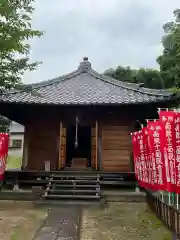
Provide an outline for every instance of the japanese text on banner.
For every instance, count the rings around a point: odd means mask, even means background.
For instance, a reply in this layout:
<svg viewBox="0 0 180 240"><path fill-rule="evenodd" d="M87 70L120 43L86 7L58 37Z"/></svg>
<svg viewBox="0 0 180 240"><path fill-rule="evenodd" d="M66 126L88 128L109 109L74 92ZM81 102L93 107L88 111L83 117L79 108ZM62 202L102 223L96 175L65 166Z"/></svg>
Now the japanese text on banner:
<svg viewBox="0 0 180 240"><path fill-rule="evenodd" d="M162 124L163 130L163 134L162 143L164 155L165 167L166 178L167 186L167 190L170 192L176 192L176 175L175 160L176 156L175 151L175 119L176 113L175 113L171 111L160 111L159 114L160 120Z"/></svg>
<svg viewBox="0 0 180 240"><path fill-rule="evenodd" d="M175 120L175 140L176 156L175 166L176 168L176 193L180 193L180 113L176 113Z"/></svg>

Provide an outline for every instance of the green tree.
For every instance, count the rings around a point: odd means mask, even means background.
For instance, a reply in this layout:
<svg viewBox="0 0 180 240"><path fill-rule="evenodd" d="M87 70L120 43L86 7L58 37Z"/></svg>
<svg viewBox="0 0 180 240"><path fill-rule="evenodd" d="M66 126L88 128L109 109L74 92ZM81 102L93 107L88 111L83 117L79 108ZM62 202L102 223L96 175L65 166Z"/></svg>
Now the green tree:
<svg viewBox="0 0 180 240"><path fill-rule="evenodd" d="M5 133L9 132L11 122L12 121L2 116L0 116L0 132L7 132Z"/></svg>
<svg viewBox="0 0 180 240"><path fill-rule="evenodd" d="M106 70L104 74L108 76L112 77L118 80L123 81L134 83L143 83L145 87L150 88L164 88L164 83L162 79L159 71L155 69L143 69L145 68L137 69L132 69L129 67L124 67L120 66L115 69L110 69Z"/></svg>
<svg viewBox="0 0 180 240"><path fill-rule="evenodd" d="M157 58L157 62L159 63L160 67L161 75L164 80L164 83L166 88L175 87L179 88L180 86L180 9L177 9L173 12L174 16L174 21L168 22L163 26L164 30L164 35L162 39L163 48L163 52L162 55Z"/></svg>
<svg viewBox="0 0 180 240"><path fill-rule="evenodd" d="M40 37L42 34L42 32L37 30L33 30L31 26L31 19L34 8L32 7L34 0L0 0L0 92L14 88L23 89L27 91L31 91L31 89L22 84L21 78L25 71L30 71L34 70L38 66L39 62L29 63L29 57L30 46L28 40L34 37ZM10 121L2 116L0 116L0 131L5 131L6 133L9 129Z"/></svg>
<svg viewBox="0 0 180 240"><path fill-rule="evenodd" d="M119 66L115 69L112 69L112 68L105 71L104 74L110 77L114 78L118 80L130 82L133 82L134 80L133 78L134 74L134 70L133 70L129 67L125 67Z"/></svg>
<svg viewBox="0 0 180 240"><path fill-rule="evenodd" d="M164 88L164 83L161 77L161 75L159 71L155 69L148 69L142 68L136 71L136 76L135 74L136 81L133 82L144 83L144 86L148 88L156 89L160 89Z"/></svg>
<svg viewBox="0 0 180 240"><path fill-rule="evenodd" d="M30 63L28 55L29 55L30 45L28 44L28 40L34 37L40 37L43 33L37 30L33 30L31 26L31 17L34 10L32 6L34 0L0 0L0 89L3 90L19 87L19 85L22 85L21 78L25 71L29 70L32 71L38 66L39 62Z"/></svg>

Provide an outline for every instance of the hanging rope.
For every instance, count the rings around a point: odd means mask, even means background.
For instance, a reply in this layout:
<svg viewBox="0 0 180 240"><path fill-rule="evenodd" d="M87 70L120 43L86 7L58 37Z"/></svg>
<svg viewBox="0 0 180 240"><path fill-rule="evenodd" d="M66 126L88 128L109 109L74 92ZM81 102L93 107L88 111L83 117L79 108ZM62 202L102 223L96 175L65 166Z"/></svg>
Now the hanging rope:
<svg viewBox="0 0 180 240"><path fill-rule="evenodd" d="M79 120L77 116L76 119L76 127L75 140L75 148L79 147L78 146L78 126Z"/></svg>

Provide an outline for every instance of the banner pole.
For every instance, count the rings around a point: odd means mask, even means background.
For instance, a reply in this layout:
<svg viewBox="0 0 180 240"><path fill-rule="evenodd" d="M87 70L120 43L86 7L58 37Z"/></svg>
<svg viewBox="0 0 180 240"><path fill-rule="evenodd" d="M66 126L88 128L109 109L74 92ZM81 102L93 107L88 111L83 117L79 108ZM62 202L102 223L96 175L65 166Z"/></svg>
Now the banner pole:
<svg viewBox="0 0 180 240"><path fill-rule="evenodd" d="M168 204L171 205L171 194L172 193L168 192Z"/></svg>
<svg viewBox="0 0 180 240"><path fill-rule="evenodd" d="M175 196L174 192L171 193L172 197L172 205L174 205L174 194Z"/></svg>
<svg viewBox="0 0 180 240"><path fill-rule="evenodd" d="M179 210L179 196L180 195L176 194L176 198L177 210Z"/></svg>
<svg viewBox="0 0 180 240"><path fill-rule="evenodd" d="M161 199L164 204L164 191L162 191L161 194Z"/></svg>

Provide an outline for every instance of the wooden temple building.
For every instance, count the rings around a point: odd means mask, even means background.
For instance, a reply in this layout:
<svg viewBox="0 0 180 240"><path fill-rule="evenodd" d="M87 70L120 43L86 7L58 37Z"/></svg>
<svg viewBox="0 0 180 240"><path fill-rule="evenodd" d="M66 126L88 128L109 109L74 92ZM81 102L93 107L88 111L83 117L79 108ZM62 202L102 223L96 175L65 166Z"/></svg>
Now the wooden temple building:
<svg viewBox="0 0 180 240"><path fill-rule="evenodd" d="M111 186L132 181L136 184L134 175L131 139L130 133L140 128L140 123L144 123L146 119L153 119L158 117L157 108L164 108L169 106L175 102L176 98L172 93L162 90L148 89L139 84L118 81L109 77L100 74L91 68L91 63L85 57L76 70L66 75L50 80L30 85L31 91L15 91L3 94L0 99L0 113L12 120L25 126L22 168L20 169L6 171L4 184L9 182L11 178L12 185L21 187L24 184L29 184L32 188L42 187L42 191L41 198L55 199L58 200L62 198L97 199L101 198L101 188L108 184Z"/></svg>
<svg viewBox="0 0 180 240"><path fill-rule="evenodd" d="M133 172L132 150L130 133L134 131L147 119L157 118L157 107L164 108L174 103L175 97L172 93L162 90L148 89L143 87L142 84L136 84L119 81L103 75L97 72L91 68L91 63L85 57L76 70L66 75L51 80L45 81L30 85L33 91L15 91L8 93L2 95L0 101L0 113L8 118L25 126L23 158L21 172L64 172L68 170L74 172L78 170L98 172L115 173L124 173Z"/></svg>

